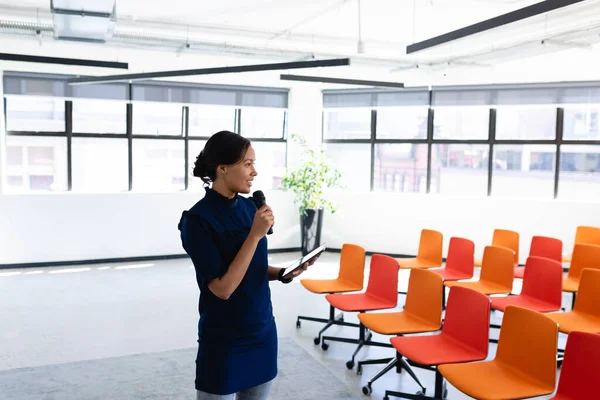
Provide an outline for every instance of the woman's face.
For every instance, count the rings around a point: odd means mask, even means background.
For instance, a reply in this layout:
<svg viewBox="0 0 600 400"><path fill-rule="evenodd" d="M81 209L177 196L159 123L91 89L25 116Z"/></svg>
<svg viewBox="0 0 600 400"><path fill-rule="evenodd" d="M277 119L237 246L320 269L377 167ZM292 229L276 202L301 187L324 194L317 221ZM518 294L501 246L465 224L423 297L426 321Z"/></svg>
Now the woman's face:
<svg viewBox="0 0 600 400"><path fill-rule="evenodd" d="M249 146L246 153L239 163L223 166L225 173L222 175L228 189L234 193L242 193L246 194L251 192L252 181L257 174L255 167L255 152L252 146Z"/></svg>

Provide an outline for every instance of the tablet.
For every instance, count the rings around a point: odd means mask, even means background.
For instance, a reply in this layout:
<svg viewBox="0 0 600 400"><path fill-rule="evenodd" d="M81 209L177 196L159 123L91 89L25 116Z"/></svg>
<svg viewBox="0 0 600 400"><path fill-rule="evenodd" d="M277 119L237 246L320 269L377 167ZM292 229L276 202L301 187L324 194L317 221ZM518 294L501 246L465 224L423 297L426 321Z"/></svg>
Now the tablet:
<svg viewBox="0 0 600 400"><path fill-rule="evenodd" d="M301 268L305 263L311 261L322 253L326 249L326 245L323 244L308 254L302 257L295 261L287 267L284 274L282 278L287 279L291 273L297 269Z"/></svg>

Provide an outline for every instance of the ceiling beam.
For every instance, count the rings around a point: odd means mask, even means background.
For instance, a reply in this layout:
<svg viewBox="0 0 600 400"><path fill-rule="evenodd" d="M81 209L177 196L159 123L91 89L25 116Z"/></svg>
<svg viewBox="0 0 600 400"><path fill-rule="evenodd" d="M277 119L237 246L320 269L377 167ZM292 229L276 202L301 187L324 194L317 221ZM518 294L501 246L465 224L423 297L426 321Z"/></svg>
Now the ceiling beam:
<svg viewBox="0 0 600 400"><path fill-rule="evenodd" d="M430 48L459 39L499 27L568 6L585 1L583 0L546 0L508 13L461 28L426 40L411 44L406 47L406 53L410 54Z"/></svg>
<svg viewBox="0 0 600 400"><path fill-rule="evenodd" d="M93 77L82 77L69 79L68 84L75 85L114 82L142 80L170 77L232 73L278 70L322 67L345 66L350 65L350 58L341 58L339 59L334 59L307 61L302 61L279 63L248 65L194 69L128 74Z"/></svg>
<svg viewBox="0 0 600 400"><path fill-rule="evenodd" d="M341 84L358 85L365 86L384 87L399 88L404 88L404 83L396 82L375 81L367 80L361 80L341 78L322 77L312 76L299 75L281 74L280 77L281 80L293 81L310 82L328 83Z"/></svg>
<svg viewBox="0 0 600 400"><path fill-rule="evenodd" d="M0 60L24 62L44 63L51 64L71 65L80 66L100 67L107 68L128 69L128 63L114 62L96 60L74 59L68 58L50 57L27 55L20 54L0 53Z"/></svg>

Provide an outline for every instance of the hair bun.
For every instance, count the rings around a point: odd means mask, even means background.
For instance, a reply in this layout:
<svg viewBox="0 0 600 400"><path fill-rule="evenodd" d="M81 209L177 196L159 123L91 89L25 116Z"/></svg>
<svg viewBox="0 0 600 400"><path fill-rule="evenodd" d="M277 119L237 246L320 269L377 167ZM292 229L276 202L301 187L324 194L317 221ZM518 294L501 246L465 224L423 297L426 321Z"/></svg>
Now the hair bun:
<svg viewBox="0 0 600 400"><path fill-rule="evenodd" d="M195 163L193 171L193 175L202 179L205 183L209 183L211 180L209 176L210 175L205 152L206 151L202 150L197 157Z"/></svg>

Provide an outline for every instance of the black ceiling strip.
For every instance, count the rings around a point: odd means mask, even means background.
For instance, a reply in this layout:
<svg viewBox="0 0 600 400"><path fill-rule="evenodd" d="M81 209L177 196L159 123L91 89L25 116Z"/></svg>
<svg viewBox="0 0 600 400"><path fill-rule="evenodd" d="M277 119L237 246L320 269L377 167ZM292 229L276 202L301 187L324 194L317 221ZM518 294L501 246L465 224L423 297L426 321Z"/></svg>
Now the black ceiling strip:
<svg viewBox="0 0 600 400"><path fill-rule="evenodd" d="M462 38L506 25L515 22L558 9L572 5L585 0L546 0L487 20L465 27L422 41L407 46L406 53L409 54L456 40Z"/></svg>
<svg viewBox="0 0 600 400"><path fill-rule="evenodd" d="M70 15L74 16L87 17L105 18L107 19L112 17L112 13L92 11L78 10L68 9L56 8L52 8L51 11L55 14Z"/></svg>
<svg viewBox="0 0 600 400"><path fill-rule="evenodd" d="M53 57L49 57L6 53L0 53L0 60L25 62L44 63L53 64L70 65L85 66L109 68L128 69L128 63L114 62L94 60L77 59Z"/></svg>
<svg viewBox="0 0 600 400"><path fill-rule="evenodd" d="M68 81L69 84L79 84L100 83L141 80L159 78L198 75L247 72L307 68L323 67L344 66L350 65L350 58L342 58L340 59L334 59L307 61L302 61L279 63L264 64L223 67L216 67L196 69L155 72L106 76L73 78Z"/></svg>
<svg viewBox="0 0 600 400"><path fill-rule="evenodd" d="M331 83L338 84L342 84L359 85L381 87L404 88L404 84L399 82L374 81L368 80L362 80L339 78L326 77L308 76L301 75L281 74L279 79L283 80L309 82Z"/></svg>

